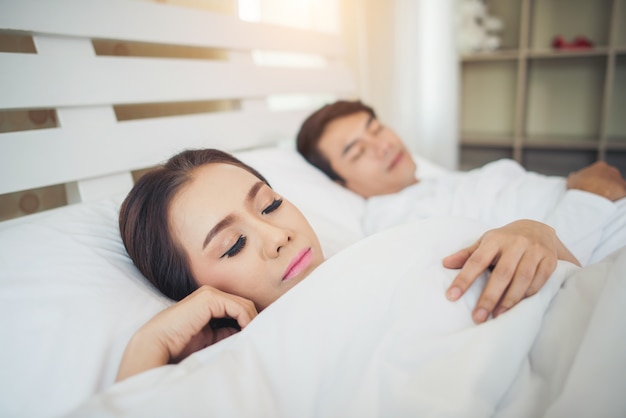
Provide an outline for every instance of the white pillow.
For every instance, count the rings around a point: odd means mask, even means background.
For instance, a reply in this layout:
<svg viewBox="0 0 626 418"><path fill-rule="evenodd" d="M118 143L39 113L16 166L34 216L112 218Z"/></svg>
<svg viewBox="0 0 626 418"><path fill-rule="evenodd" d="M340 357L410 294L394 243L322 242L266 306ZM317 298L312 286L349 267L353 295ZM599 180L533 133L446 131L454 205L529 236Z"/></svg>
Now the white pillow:
<svg viewBox="0 0 626 418"><path fill-rule="evenodd" d="M171 302L153 289L134 266L125 251L119 235L117 221L120 198L97 203L74 205L0 224L0 327L3 341L0 347L0 416L58 416L70 410L89 396L113 383L122 353L130 337L138 327Z"/></svg>

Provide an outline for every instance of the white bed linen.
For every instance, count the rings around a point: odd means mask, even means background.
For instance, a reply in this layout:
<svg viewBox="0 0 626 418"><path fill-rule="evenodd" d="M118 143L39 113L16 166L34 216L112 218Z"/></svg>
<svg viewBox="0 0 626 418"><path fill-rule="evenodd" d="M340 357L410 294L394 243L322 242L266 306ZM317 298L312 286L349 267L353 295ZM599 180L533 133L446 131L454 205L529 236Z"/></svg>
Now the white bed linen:
<svg viewBox="0 0 626 418"><path fill-rule="evenodd" d="M132 377L97 396L68 416L229 416L305 417L352 416L540 416L624 416L626 401L621 392L626 385L626 279L626 249L596 265L580 269L563 261L542 291L501 316L476 327L469 316L481 286L480 282L458 303L447 302L443 293L456 272L441 267L441 257L475 239L485 229L472 220L440 218L420 221L374 235L336 255L261 314L243 332L195 354L178 365L166 366ZM563 290L557 291L567 277Z"/></svg>
<svg viewBox="0 0 626 418"><path fill-rule="evenodd" d="M0 354L0 417L56 417L69 412L94 394L111 386L124 348L131 334L149 318L172 302L161 296L142 278L125 253L117 227L117 209L122 197L62 208L0 224L0 330L3 336ZM354 213L363 210L364 200L339 187L289 149L247 151L244 156L265 175L278 191L298 204L318 229L327 256L331 256L359 238L360 218L355 220ZM575 339L565 339L575 351L585 346L576 356L599 354L615 366L614 372L623 370L624 337L621 330L624 316L620 306L624 306L623 293L618 290L603 297L607 309L618 309L605 319L594 311L595 325L589 327L589 336L604 330L611 344L590 345L591 337L579 344L587 326L589 309L600 305L591 300L562 311L564 317L574 316L579 320L572 323ZM593 292L596 279L625 272L622 255L619 262L609 261L583 269ZM565 347L558 354L546 356L548 365L558 358L556 372L547 368L542 379L558 390L569 366L564 360ZM590 376L583 368L593 364L595 370L601 369L596 363L587 362L572 368L572 375ZM579 384L588 385L584 378L575 383L567 383L572 392L563 392L563 406ZM440 175L436 166L424 171L424 175ZM613 393L601 386L597 389L605 395ZM602 238L610 242L616 238L609 235ZM557 320L555 329L565 329ZM548 334L561 336L553 328ZM289 315L297 315L297 305ZM601 382L607 369L598 378ZM511 390L516 396L521 390ZM623 223L614 226L624 229Z"/></svg>
<svg viewBox="0 0 626 418"><path fill-rule="evenodd" d="M367 200L363 212L363 222L364 234L368 235L408 221L426 218L432 216L462 216L480 221L493 228L499 227L518 219L532 219L543 222L555 228L558 236L583 265L599 260L613 251L626 245L626 199L616 202L585 191L567 189L565 177L547 176L527 171L513 160L502 159L468 172L452 172L422 181L395 194L374 197Z"/></svg>
<svg viewBox="0 0 626 418"><path fill-rule="evenodd" d="M172 302L149 285L132 263L125 251L119 235L117 217L120 197L87 204L72 205L0 224L0 330L2 337L0 350L0 417L53 417L66 413L92 395L113 383L122 353L130 337L143 323Z"/></svg>

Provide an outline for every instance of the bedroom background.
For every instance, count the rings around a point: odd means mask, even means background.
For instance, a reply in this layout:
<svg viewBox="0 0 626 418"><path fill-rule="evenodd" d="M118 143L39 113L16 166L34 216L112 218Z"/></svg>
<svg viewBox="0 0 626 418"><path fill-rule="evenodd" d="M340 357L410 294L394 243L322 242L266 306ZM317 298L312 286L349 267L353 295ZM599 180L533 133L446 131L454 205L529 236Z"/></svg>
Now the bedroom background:
<svg viewBox="0 0 626 418"><path fill-rule="evenodd" d="M483 1L457 0L396 0L383 2L374 0L150 0L185 7L200 8L253 20L342 34L346 42L348 64L355 75L360 98L374 106L382 120L396 130L412 150L448 168L470 169L497 158L514 158L530 169L550 174L564 175L598 159L604 159L626 172L626 82L626 0L587 0L538 2L530 0ZM0 195L0 220L7 219L64 205L72 201L64 185L57 185L34 190ZM169 48L163 45L101 42L93 44L97 55L174 56L205 59L220 59L220 51L201 48ZM157 116L215 111L240 106L236 102L215 101L156 105L115 106L118 121ZM0 132L57 127L55 109L32 109L0 113ZM487 44L467 49L467 39L477 33L460 29L463 16L482 14L483 23L486 17L500 20L501 27L489 34L498 41L497 51ZM315 56L303 54L279 54L263 51L254 58L265 65L300 66L333 65ZM0 34L0 52L37 52L31 37ZM332 97L272 97L270 106L281 108L323 103ZM557 35L569 40L583 36L592 43L591 48L553 50L552 42Z"/></svg>
<svg viewBox="0 0 626 418"><path fill-rule="evenodd" d="M602 259L624 235L610 233L626 231L626 212L606 220L612 231L593 235L602 241L598 261L575 273L544 319L541 308L530 317L516 309L484 327L473 327L469 312L476 305L470 300L452 305L477 334L461 331L453 341L438 328L439 321L417 321L413 318L439 318L427 304L415 303L418 298L450 304L444 297L445 282L432 288L437 297L413 287L437 271L445 252L469 244L480 232L443 219L432 219L434 229L385 234L363 240L366 202L325 177L286 146L313 104L335 97L361 97L374 105L387 124L402 103L412 123L398 129L426 128L416 115L421 88L415 79L419 63L442 62L457 75L431 80L429 93L458 82L474 69L472 104L478 128L501 134L511 125L511 87L528 85L515 70L529 62L529 51L471 52L460 67L454 47L430 59L427 54L440 51L438 39L426 32L418 45L415 37L397 35L433 24L453 42L449 30L430 17L438 13L449 25L452 2L375 0L255 2L180 0L167 4L144 0L19 0L0 0L0 34L5 52L0 52L0 100L6 132L0 134L0 194L14 193L14 214L44 209L49 201L44 194L55 190L61 203L83 202L0 223L0 326L5 340L0 349L0 417L60 416L96 394L91 413L81 409L70 416L192 416L203 410L217 416L384 416L415 415L469 415L528 416L598 416L626 416L626 401L620 388L626 387L626 314L626 250ZM215 146L232 152L262 172L279 192L300 208L320 238L324 253L340 271L317 270L327 281L308 280L300 292L272 306L250 330L199 354L183 365L160 368L120 386L112 385L128 338L149 318L172 303L147 283L127 255L118 231L118 207L134 178L183 147ZM440 105L438 94L427 103L441 119L426 118L432 125L413 135L402 132L413 148L426 155L423 139L430 132L437 141L439 126L457 133L467 110L456 94L441 100L454 100L455 105ZM583 238L585 248L593 246L586 231L605 223L591 208L616 213L613 204L571 191L568 201L575 227L563 229ZM613 80L617 79L624 50L610 48L549 52L548 62L613 62ZM536 2L498 0L511 15L490 7L492 14L503 20L503 30L495 34L504 45L519 37L515 8ZM288 18L290 22L351 35L347 49L339 35L239 20L239 13L246 19ZM455 348L423 342L412 326L424 326ZM194 375L213 379L215 386L180 377L179 372L193 371L196 359L208 370ZM512 150L503 133L502 142L473 146L481 156L490 149ZM572 3L544 0L555 6L557 21L568 16L561 7ZM394 336L371 331L375 323L388 333L392 322L399 333ZM456 157L463 167L468 149L461 129L462 152ZM498 202L518 208L518 187L512 197ZM430 161L416 154L421 178ZM285 55L269 51L305 51L319 55ZM496 333L486 339L494 324L514 335ZM582 74L598 74L594 66L584 65ZM423 42L419 60L407 61ZM377 263L382 254L397 260L390 263ZM354 327L354 318L361 318L367 326ZM591 150L580 146L572 150L587 155ZM420 385L406 386L408 374ZM466 399L474 408L448 399ZM445 268L445 277L452 280L455 272ZM344 49L349 50L350 68L346 65ZM365 272L376 286L365 285ZM407 271L405 260L418 263ZM401 56L401 46L414 50ZM324 342L342 339L342 346ZM467 352L481 357L467 361ZM293 96L304 91L318 96ZM61 184L41 191L32 188ZM480 119L480 109L492 115ZM536 197L539 189L524 189Z"/></svg>

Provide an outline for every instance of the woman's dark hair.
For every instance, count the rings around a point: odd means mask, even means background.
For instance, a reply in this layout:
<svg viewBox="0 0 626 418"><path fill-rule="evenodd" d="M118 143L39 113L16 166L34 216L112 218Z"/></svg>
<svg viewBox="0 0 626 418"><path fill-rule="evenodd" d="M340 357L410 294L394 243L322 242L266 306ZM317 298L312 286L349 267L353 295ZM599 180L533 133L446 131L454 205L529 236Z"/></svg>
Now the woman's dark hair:
<svg viewBox="0 0 626 418"><path fill-rule="evenodd" d="M122 240L131 259L142 274L165 295L175 300L180 300L197 289L198 285L192 275L187 255L171 233L169 226L169 207L174 197L190 180L195 169L206 164L221 163L237 166L249 172L269 185L266 179L254 169L227 153L215 149L186 150L172 157L164 164L146 173L138 180L121 205L119 216L119 227Z"/></svg>
<svg viewBox="0 0 626 418"><path fill-rule="evenodd" d="M328 160L320 151L318 145L321 138L328 124L336 119L356 113L361 112L366 112L375 119L376 117L375 110L359 101L346 101L340 100L322 107L309 116L303 123L297 135L297 150L308 162L322 171L330 178L341 183L345 183L345 180L334 171Z"/></svg>

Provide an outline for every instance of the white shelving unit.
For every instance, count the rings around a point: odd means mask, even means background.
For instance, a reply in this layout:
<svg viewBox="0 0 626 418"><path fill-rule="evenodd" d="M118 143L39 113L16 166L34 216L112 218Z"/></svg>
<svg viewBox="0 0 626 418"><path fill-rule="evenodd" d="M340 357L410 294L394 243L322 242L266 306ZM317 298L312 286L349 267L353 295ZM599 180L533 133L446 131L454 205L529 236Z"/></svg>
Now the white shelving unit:
<svg viewBox="0 0 626 418"><path fill-rule="evenodd" d="M498 51L461 56L461 169L470 169L499 158L513 158L530 170L555 175L565 175L597 160L604 160L616 166L626 175L626 0L487 0L488 12L504 21L504 29L500 34L502 45ZM557 35L571 42L576 36L584 36L593 42L593 48L574 50L559 50L552 47L553 40Z"/></svg>

